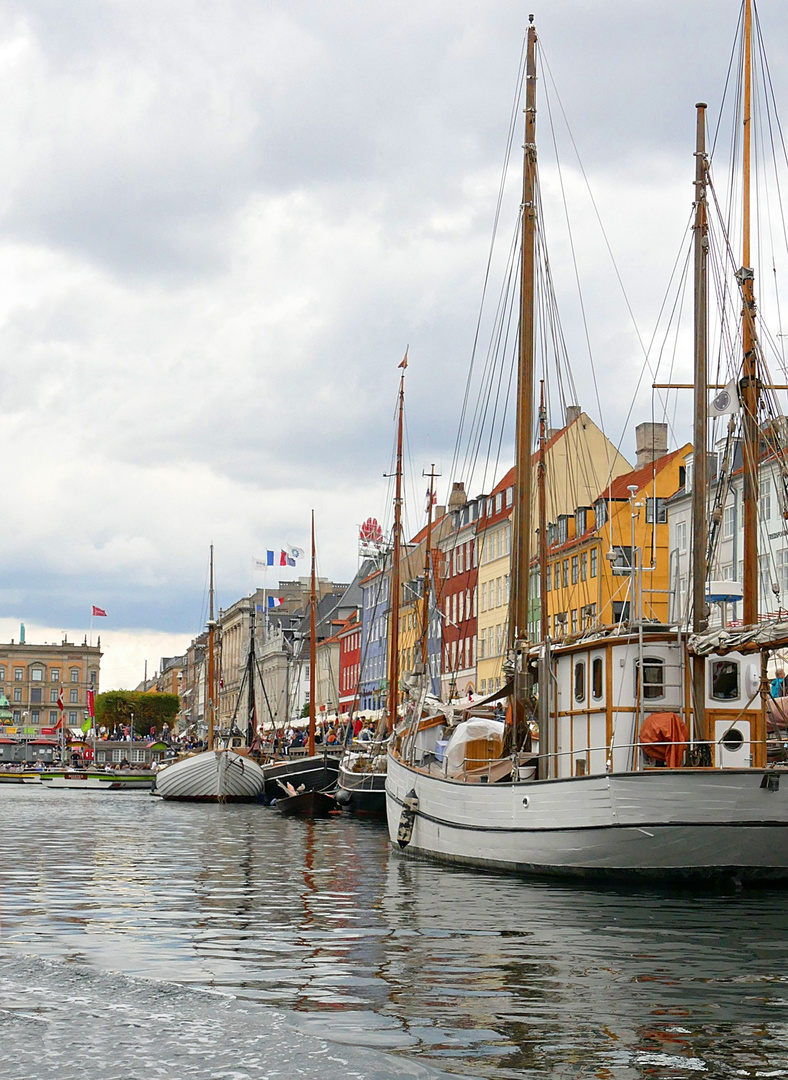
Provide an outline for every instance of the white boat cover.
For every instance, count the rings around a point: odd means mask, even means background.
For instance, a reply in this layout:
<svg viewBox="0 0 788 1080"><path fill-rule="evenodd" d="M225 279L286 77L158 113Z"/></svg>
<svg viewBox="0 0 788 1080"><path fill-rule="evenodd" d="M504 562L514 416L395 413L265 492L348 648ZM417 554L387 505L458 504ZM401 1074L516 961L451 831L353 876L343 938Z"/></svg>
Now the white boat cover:
<svg viewBox="0 0 788 1080"><path fill-rule="evenodd" d="M490 718L475 717L459 724L452 733L447 746L444 757L446 772L449 776L462 771L466 758L466 749L468 741L494 736L501 738L503 734L504 724L500 721Z"/></svg>
<svg viewBox="0 0 788 1080"><path fill-rule="evenodd" d="M767 648L779 648L788 644L788 620L774 620L752 625L729 628L718 628L701 634L691 635L688 640L688 652L697 655L724 654L733 651L755 652Z"/></svg>

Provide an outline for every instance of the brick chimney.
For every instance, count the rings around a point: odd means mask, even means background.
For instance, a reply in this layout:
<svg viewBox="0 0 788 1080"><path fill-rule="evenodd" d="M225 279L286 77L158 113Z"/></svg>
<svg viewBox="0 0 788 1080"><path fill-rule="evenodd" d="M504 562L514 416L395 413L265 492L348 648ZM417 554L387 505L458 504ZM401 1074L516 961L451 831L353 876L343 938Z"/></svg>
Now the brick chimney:
<svg viewBox="0 0 788 1080"><path fill-rule="evenodd" d="M636 468L640 469L652 464L656 460L668 452L668 427L666 423L659 423L643 422L636 427Z"/></svg>

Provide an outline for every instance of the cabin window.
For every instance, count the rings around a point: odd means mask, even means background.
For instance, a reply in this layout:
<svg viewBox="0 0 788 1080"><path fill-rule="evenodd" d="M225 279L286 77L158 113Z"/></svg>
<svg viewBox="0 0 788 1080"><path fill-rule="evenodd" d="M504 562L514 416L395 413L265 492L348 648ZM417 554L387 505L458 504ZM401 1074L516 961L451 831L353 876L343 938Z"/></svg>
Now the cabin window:
<svg viewBox="0 0 788 1080"><path fill-rule="evenodd" d="M730 660L718 660L710 662L711 690L710 696L715 700L724 701L739 699L739 666L738 662Z"/></svg>
<svg viewBox="0 0 788 1080"><path fill-rule="evenodd" d="M603 663L601 657L595 657L592 663L592 696L597 700L601 699L603 692Z"/></svg>
<svg viewBox="0 0 788 1080"><path fill-rule="evenodd" d="M585 699L585 661L576 661L574 669L574 696L576 701L581 702Z"/></svg>
<svg viewBox="0 0 788 1080"><path fill-rule="evenodd" d="M644 700L653 700L663 698L665 689L664 682L664 661L660 658L646 656L643 660L642 679L642 695ZM635 661L635 692L637 697L640 671L640 663Z"/></svg>

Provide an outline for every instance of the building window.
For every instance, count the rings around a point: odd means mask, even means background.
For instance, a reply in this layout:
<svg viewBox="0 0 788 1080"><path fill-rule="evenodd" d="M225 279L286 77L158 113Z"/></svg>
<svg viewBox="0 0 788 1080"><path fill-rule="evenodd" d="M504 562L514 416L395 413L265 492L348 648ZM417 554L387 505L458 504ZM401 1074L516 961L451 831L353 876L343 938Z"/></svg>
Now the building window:
<svg viewBox="0 0 788 1080"><path fill-rule="evenodd" d="M726 660L711 661L710 667L711 681L711 697L715 700L725 701L737 699L739 695L739 665L736 661Z"/></svg>
<svg viewBox="0 0 788 1080"><path fill-rule="evenodd" d="M503 507L503 493L499 492L496 496L495 503L495 508L496 512L500 512Z"/></svg>
<svg viewBox="0 0 788 1080"><path fill-rule="evenodd" d="M667 520L667 511L666 500L662 498L647 497L646 502L646 523L666 524Z"/></svg>
<svg viewBox="0 0 788 1080"><path fill-rule="evenodd" d="M19 724L21 721L21 711L13 711L13 719L15 724Z"/></svg>
<svg viewBox="0 0 788 1080"><path fill-rule="evenodd" d="M603 692L603 663L601 657L595 657L592 663L592 697L597 700L601 699Z"/></svg>
<svg viewBox="0 0 788 1080"><path fill-rule="evenodd" d="M584 508L576 508L575 515L575 533L578 537L584 534L587 528L587 508L583 507Z"/></svg>
<svg viewBox="0 0 788 1080"><path fill-rule="evenodd" d="M771 515L770 511L771 507L770 490L770 486L768 478L763 478L759 501L760 507L760 516L761 520L768 520Z"/></svg>
<svg viewBox="0 0 788 1080"><path fill-rule="evenodd" d="M584 551L580 555L580 580L584 582L587 580L587 575L588 553Z"/></svg>
<svg viewBox="0 0 788 1080"><path fill-rule="evenodd" d="M31 681L38 682L44 681L44 670L40 668L31 668Z"/></svg>
<svg viewBox="0 0 788 1080"><path fill-rule="evenodd" d="M735 532L736 518L736 511L735 504L725 507L723 517L723 538L728 539L732 538Z"/></svg>
<svg viewBox="0 0 788 1080"><path fill-rule="evenodd" d="M678 521L676 524L676 544L679 551L682 552L686 551L687 547L687 521Z"/></svg>
<svg viewBox="0 0 788 1080"><path fill-rule="evenodd" d="M590 574L591 578L595 578L597 576L598 568L598 548L593 548L590 552Z"/></svg>
<svg viewBox="0 0 788 1080"><path fill-rule="evenodd" d="M576 661L574 668L574 697L577 702L582 702L585 697L585 661Z"/></svg>
<svg viewBox="0 0 788 1080"><path fill-rule="evenodd" d="M32 724L37 725L39 724L39 720L40 714L38 710L34 710L31 714L31 720Z"/></svg>
<svg viewBox="0 0 788 1080"><path fill-rule="evenodd" d="M643 661L642 678L642 695L644 700L651 700L664 698L664 660L654 657L645 657ZM635 671L635 691L637 696L639 688L640 664L637 660L634 665Z"/></svg>
<svg viewBox="0 0 788 1080"><path fill-rule="evenodd" d="M554 589L557 591L560 587L560 562L556 562L554 565Z"/></svg>
<svg viewBox="0 0 788 1080"><path fill-rule="evenodd" d="M577 609L572 609L571 614L571 633L576 634L578 629L577 614Z"/></svg>
<svg viewBox="0 0 788 1080"><path fill-rule="evenodd" d="M70 703L74 703L74 704L78 703L79 699L79 694L78 690L71 689L69 693L69 699Z"/></svg>
<svg viewBox="0 0 788 1080"><path fill-rule="evenodd" d="M513 501L513 487L506 488L506 504L507 508L511 506Z"/></svg>
<svg viewBox="0 0 788 1080"><path fill-rule="evenodd" d="M551 591L552 576L552 572L550 567L548 566L546 574L546 590L547 592Z"/></svg>
<svg viewBox="0 0 788 1080"><path fill-rule="evenodd" d="M607 521L608 517L607 512L607 505L604 499L598 499L594 506L595 516L595 528L598 530L602 528Z"/></svg>
<svg viewBox="0 0 788 1080"><path fill-rule="evenodd" d="M572 584L578 584L578 576L579 572L578 567L578 556L572 556L571 563L571 572Z"/></svg>
<svg viewBox="0 0 788 1080"><path fill-rule="evenodd" d="M3 666L1 667L0 668L0 682L4 682L6 677L5 667Z"/></svg>
<svg viewBox="0 0 788 1080"><path fill-rule="evenodd" d="M50 681L54 682L58 682L60 679L60 673L59 669L50 669Z"/></svg>
<svg viewBox="0 0 788 1080"><path fill-rule="evenodd" d="M49 721L50 725L57 723L57 711L49 711Z"/></svg>
<svg viewBox="0 0 788 1080"><path fill-rule="evenodd" d="M557 525L558 523L558 541L562 544L568 542L568 517L565 515L559 515Z"/></svg>
<svg viewBox="0 0 788 1080"><path fill-rule="evenodd" d="M569 581L569 559L564 559L562 565L562 581L564 588L568 587Z"/></svg>
<svg viewBox="0 0 788 1080"><path fill-rule="evenodd" d="M41 688L32 688L30 694L30 699L32 703L40 704L42 700L42 692Z"/></svg>
<svg viewBox="0 0 788 1080"><path fill-rule="evenodd" d="M13 692L13 699L14 703L22 701L22 692L21 688L16 688Z"/></svg>
<svg viewBox="0 0 788 1080"><path fill-rule="evenodd" d="M68 715L69 720L69 724L76 724L77 720L77 711L70 711Z"/></svg>
<svg viewBox="0 0 788 1080"><path fill-rule="evenodd" d="M14 668L14 681L23 681L24 676L24 672L23 668Z"/></svg>
<svg viewBox="0 0 788 1080"><path fill-rule="evenodd" d="M72 683L79 682L79 668L71 668L70 671L70 680Z"/></svg>

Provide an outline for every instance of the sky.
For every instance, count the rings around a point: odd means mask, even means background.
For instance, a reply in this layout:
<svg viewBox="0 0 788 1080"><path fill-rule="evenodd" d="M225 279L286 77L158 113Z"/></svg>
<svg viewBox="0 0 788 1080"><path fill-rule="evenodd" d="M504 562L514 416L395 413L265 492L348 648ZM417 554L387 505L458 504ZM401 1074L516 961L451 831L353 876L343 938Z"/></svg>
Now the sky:
<svg viewBox="0 0 788 1080"><path fill-rule="evenodd" d="M263 581L251 561L286 544L309 548L309 510L316 511L320 573L349 581L357 566L357 528L368 515L386 520L398 364L408 346L407 431L413 493L433 461L447 486L482 292L507 131L529 7L510 0L332 0L204 0L196 2L1 0L0 15L0 389L6 465L0 545L0 631L8 641L25 621L28 640L80 639L89 632L91 604L102 606L102 688L134 685L165 656L182 652L204 623L209 544L215 544L218 604L226 607ZM580 403L632 460L635 422L651 418L652 396L641 375L643 341L651 336L691 211L696 100L720 103L740 0L551 0L533 9L554 117L564 110L586 177L570 154L563 177L567 192L587 201L573 220L600 401L587 372L576 377ZM759 10L778 102L788 93L788 12L782 0L761 0ZM507 234L516 222L520 162L513 162L500 228ZM573 292L569 247L559 240L554 263L559 286ZM546 208L561 217L557 173L545 164ZM586 353L585 332L570 306L566 327L569 346ZM539 103L538 135L551 141L547 108ZM409 502L413 533L421 524L418 489ZM689 437L680 407L670 442Z"/></svg>

